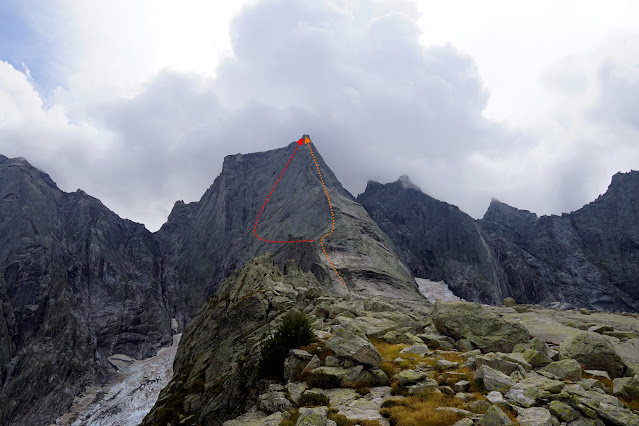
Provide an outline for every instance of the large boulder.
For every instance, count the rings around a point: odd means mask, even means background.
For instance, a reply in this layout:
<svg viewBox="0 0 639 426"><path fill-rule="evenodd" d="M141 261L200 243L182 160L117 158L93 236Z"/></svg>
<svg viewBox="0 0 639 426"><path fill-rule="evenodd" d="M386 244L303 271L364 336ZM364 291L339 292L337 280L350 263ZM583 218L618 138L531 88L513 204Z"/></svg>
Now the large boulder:
<svg viewBox="0 0 639 426"><path fill-rule="evenodd" d="M477 369L484 365L485 365L509 375L516 371L518 371L520 366L526 372L530 372L532 367L526 361L521 353L512 353L508 354L500 353L490 353L475 357Z"/></svg>
<svg viewBox="0 0 639 426"><path fill-rule="evenodd" d="M308 374L307 381L310 386L322 388L332 388L351 384L355 383L357 378L363 370L363 366L359 365L351 368L335 367L328 367L324 366L313 369Z"/></svg>
<svg viewBox="0 0 639 426"><path fill-rule="evenodd" d="M539 390L536 386L531 386L523 387L519 385L516 385L507 392L505 396L507 400L513 401L517 405L521 407L528 408L532 407L536 402Z"/></svg>
<svg viewBox="0 0 639 426"><path fill-rule="evenodd" d="M580 380L582 375L582 370L580 364L576 360L572 359L566 359L554 362L553 362L540 370L552 374L561 380L565 380L576 381Z"/></svg>
<svg viewBox="0 0 639 426"><path fill-rule="evenodd" d="M625 397L629 399L634 399L639 400L639 375L634 377L630 377L618 378L614 379L613 384L613 394L617 396L621 396Z"/></svg>
<svg viewBox="0 0 639 426"><path fill-rule="evenodd" d="M541 407L533 407L521 410L517 418L518 423L522 426L552 426L552 416L549 410L545 408Z"/></svg>
<svg viewBox="0 0 639 426"><path fill-rule="evenodd" d="M520 323L505 320L487 310L478 304L466 302L454 302L446 303L437 301L432 312L432 320L438 332L456 339L466 338L484 353L493 352L512 352L517 343L529 341L530 336L528 330Z"/></svg>
<svg viewBox="0 0 639 426"><path fill-rule="evenodd" d="M285 392L279 391L269 390L266 394L260 395L258 399L258 404L260 409L268 413L274 413L280 411L286 411L291 409L292 405L290 401L286 398Z"/></svg>
<svg viewBox="0 0 639 426"><path fill-rule="evenodd" d="M625 366L623 361L607 338L596 333L590 332L582 332L563 342L560 347L560 353L563 358L571 358L577 360L581 366L587 369L603 370L607 372L611 378L623 377Z"/></svg>
<svg viewBox="0 0 639 426"><path fill-rule="evenodd" d="M508 393L515 384L513 380L508 376L500 372L485 365L482 365L476 373L476 377L482 379L485 388L489 391L498 391L504 394Z"/></svg>
<svg viewBox="0 0 639 426"><path fill-rule="evenodd" d="M334 333L326 342L326 346L340 356L352 359L360 363L369 365L376 368L380 366L382 358L377 350L363 333L354 327L347 329L340 326L334 327Z"/></svg>
<svg viewBox="0 0 639 426"><path fill-rule="evenodd" d="M548 408L552 415L553 415L563 422L570 422L578 417L577 411L567 404L557 400L550 401L550 403Z"/></svg>
<svg viewBox="0 0 639 426"><path fill-rule="evenodd" d="M395 377L399 382L400 384L405 386L413 384L418 382L426 378L427 376L425 372L416 370L407 369L400 372L395 375Z"/></svg>

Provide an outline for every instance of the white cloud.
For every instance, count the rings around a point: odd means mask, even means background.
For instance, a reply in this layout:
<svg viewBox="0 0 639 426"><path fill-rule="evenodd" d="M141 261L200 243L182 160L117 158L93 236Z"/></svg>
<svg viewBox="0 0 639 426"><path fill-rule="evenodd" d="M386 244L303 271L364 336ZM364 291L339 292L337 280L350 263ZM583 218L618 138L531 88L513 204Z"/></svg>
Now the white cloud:
<svg viewBox="0 0 639 426"><path fill-rule="evenodd" d="M481 22L487 10L471 9L455 22L452 9L419 6L422 13L437 12L421 19L414 4L363 0L350 2L275 0L246 7L231 24L227 42L206 24L225 21L238 7L223 11L224 19L192 2L114 3L95 10L78 1L59 4L58 13L31 16L51 37L59 62L49 66L66 83L43 101L26 76L5 63L0 65L0 153L24 156L50 174L66 191L81 187L120 214L158 229L176 199L197 200L220 171L223 155L263 150L283 145L308 132L331 167L351 192L360 193L369 178L387 182L404 174L431 195L456 204L476 217L481 216L493 195L516 206L541 213L574 210L604 191L613 172L637 168L636 71L639 60L636 34L627 33L607 45L564 58L557 49L532 83L528 74L508 73L510 60L504 60L502 74L489 72L488 87L482 82L483 64L500 62L480 49L496 38ZM513 109L512 121L486 119L495 76L508 74L505 86L515 92L497 98ZM525 52L516 43L523 36L501 16L491 15L500 37L514 35L499 46L525 65ZM537 88L534 98L549 100L523 120L516 119L528 106L529 87ZM550 28L557 28L562 19L543 21L549 6L544 2L531 15ZM469 30L455 32L459 44L444 44L446 25ZM455 46L478 51L479 62ZM424 37L433 37L434 46L423 47ZM594 9L586 7L591 21ZM480 32L477 43L468 42ZM583 34L581 23L576 34Z"/></svg>

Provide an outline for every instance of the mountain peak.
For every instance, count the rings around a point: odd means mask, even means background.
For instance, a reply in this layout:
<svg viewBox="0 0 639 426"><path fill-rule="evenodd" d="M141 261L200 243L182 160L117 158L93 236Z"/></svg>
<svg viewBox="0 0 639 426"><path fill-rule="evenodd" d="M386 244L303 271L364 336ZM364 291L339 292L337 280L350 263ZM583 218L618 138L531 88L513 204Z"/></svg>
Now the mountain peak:
<svg viewBox="0 0 639 426"><path fill-rule="evenodd" d="M422 192L420 188L417 185L413 184L407 175L402 175L398 178L397 182L401 183L403 188L406 189L411 189L416 190L420 192Z"/></svg>
<svg viewBox="0 0 639 426"><path fill-rule="evenodd" d="M537 215L527 210L520 210L500 201L493 197L487 210L483 218L484 221L499 222L506 224L513 221L520 221L533 222L539 219Z"/></svg>

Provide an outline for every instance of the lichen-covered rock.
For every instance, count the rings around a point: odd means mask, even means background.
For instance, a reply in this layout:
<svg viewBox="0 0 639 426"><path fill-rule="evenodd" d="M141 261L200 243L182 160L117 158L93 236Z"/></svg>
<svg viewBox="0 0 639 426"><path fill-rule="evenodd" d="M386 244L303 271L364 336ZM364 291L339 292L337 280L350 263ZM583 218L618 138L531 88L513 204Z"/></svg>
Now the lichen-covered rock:
<svg viewBox="0 0 639 426"><path fill-rule="evenodd" d="M429 348L433 349L450 350L454 348L454 339L448 336L444 336L435 334L419 334L418 336L423 342L427 344Z"/></svg>
<svg viewBox="0 0 639 426"><path fill-rule="evenodd" d="M466 338L476 347L485 353L490 352L512 352L515 344L528 341L530 336L528 331L522 324L505 320L490 312L476 303L460 302L444 303L437 301L432 312L432 320L439 333L450 336L457 339Z"/></svg>
<svg viewBox="0 0 639 426"><path fill-rule="evenodd" d="M363 370L362 364L357 366L348 368L338 367L326 367L326 366L315 368L308 373L307 382L311 385L318 387L335 387L355 383L357 378Z"/></svg>
<svg viewBox="0 0 639 426"><path fill-rule="evenodd" d="M454 388L456 392L466 392L469 390L470 386L470 382L466 380L463 380L459 381L454 384Z"/></svg>
<svg viewBox="0 0 639 426"><path fill-rule="evenodd" d="M532 365L532 366L537 367L544 366L549 364L553 361L548 355L541 351L532 348L528 348L524 350L523 355L526 361Z"/></svg>
<svg viewBox="0 0 639 426"><path fill-rule="evenodd" d="M475 356L476 368L479 369L483 364L502 372L507 375L509 375L518 370L520 366L526 372L531 371L531 365L525 360L523 355L519 353L512 353L508 354L500 353L490 353L483 355Z"/></svg>
<svg viewBox="0 0 639 426"><path fill-rule="evenodd" d="M495 405L502 406L506 405L507 403L504 398L502 393L498 391L490 391L486 396L486 398L490 403Z"/></svg>
<svg viewBox="0 0 639 426"><path fill-rule="evenodd" d="M459 340L455 342L454 346L458 351L463 352L471 351L475 349L472 343L467 339L459 339Z"/></svg>
<svg viewBox="0 0 639 426"><path fill-rule="evenodd" d="M405 386L409 385L414 384L426 378L427 376L425 372L410 369L406 369L396 374L395 377L399 382L400 384Z"/></svg>
<svg viewBox="0 0 639 426"><path fill-rule="evenodd" d="M301 396L308 387L305 382L289 382L287 385L287 390L293 403L298 404Z"/></svg>
<svg viewBox="0 0 639 426"><path fill-rule="evenodd" d="M361 363L369 365L376 368L380 366L382 358L377 350L363 333L353 328L347 330L340 326L334 327L334 333L326 342L326 346L340 356L349 358Z"/></svg>
<svg viewBox="0 0 639 426"><path fill-rule="evenodd" d="M225 421L222 426L279 426L284 419L282 413L278 412L269 415L261 411L250 411L234 419Z"/></svg>
<svg viewBox="0 0 639 426"><path fill-rule="evenodd" d="M560 401L555 400L550 402L548 408L552 415L556 417L561 421L565 422L569 422L577 418L578 412L567 404Z"/></svg>
<svg viewBox="0 0 639 426"><path fill-rule="evenodd" d="M486 411L478 425L485 426L511 426L514 424L507 415L496 405L491 405Z"/></svg>
<svg viewBox="0 0 639 426"><path fill-rule="evenodd" d="M408 385L408 391L410 395L424 393L428 391L431 391L438 388L438 384L436 380L427 378L420 381L413 385ZM404 383L410 383L409 381Z"/></svg>
<svg viewBox="0 0 639 426"><path fill-rule="evenodd" d="M403 354L413 354L422 355L422 356L430 353L431 352L428 347L427 345L423 345L422 343L421 345L417 344L419 345L414 345L407 347L403 349L398 353Z"/></svg>
<svg viewBox="0 0 639 426"><path fill-rule="evenodd" d="M561 381L548 378L540 375L533 372L527 375L524 379L520 380L519 385L523 387L535 386L541 390L556 394L562 391L566 385L566 384Z"/></svg>
<svg viewBox="0 0 639 426"><path fill-rule="evenodd" d="M618 378L613 380L613 394L616 395L626 397L626 398L639 400L639 376L630 377Z"/></svg>
<svg viewBox="0 0 639 426"><path fill-rule="evenodd" d="M301 369L312 359L313 355L303 350L294 349L289 352L290 356L285 359L284 364L284 377L287 381L291 379L295 371Z"/></svg>
<svg viewBox="0 0 639 426"><path fill-rule="evenodd" d="M467 417L468 418L464 418L454 423L453 426L472 426L474 425L474 421L471 419Z"/></svg>
<svg viewBox="0 0 639 426"><path fill-rule="evenodd" d="M437 370L441 371L450 369L455 368L459 365L459 363L445 360L437 360L436 362L436 366Z"/></svg>
<svg viewBox="0 0 639 426"><path fill-rule="evenodd" d="M472 402L469 405L469 410L477 414L484 414L488 409L491 405L490 403L485 400L480 399ZM503 402L503 397L502 400Z"/></svg>
<svg viewBox="0 0 639 426"><path fill-rule="evenodd" d="M622 426L635 426L639 425L639 416L628 409L620 405L607 402L600 402L602 403L589 405L589 408L595 410L600 417L612 424Z"/></svg>
<svg viewBox="0 0 639 426"><path fill-rule="evenodd" d="M563 357L570 358L577 360L581 366L587 369L593 369L606 371L611 378L623 377L625 366L623 361L607 338L596 333L588 332L582 332L573 337L566 340L560 347L560 352Z"/></svg>
<svg viewBox="0 0 639 426"><path fill-rule="evenodd" d="M506 393L505 398L513 402L520 407L529 408L535 405L539 390L536 386L531 386L523 387L519 385L515 385Z"/></svg>
<svg viewBox="0 0 639 426"><path fill-rule="evenodd" d="M381 370L377 368L373 368L364 370L360 373L352 384L352 386L356 388L361 387L371 387L384 386L388 384L388 378L385 373Z"/></svg>
<svg viewBox="0 0 639 426"><path fill-rule="evenodd" d="M489 391L497 391L505 395L515 384L510 377L483 364L478 370L475 377L482 379L485 388Z"/></svg>
<svg viewBox="0 0 639 426"><path fill-rule="evenodd" d="M328 407L301 407L299 410L299 416L295 426L328 426L331 421L327 419Z"/></svg>
<svg viewBox="0 0 639 426"><path fill-rule="evenodd" d="M265 394L259 396L258 401L259 408L263 411L268 413L272 413L290 410L292 406L291 402L286 398L285 392L281 391L270 391Z"/></svg>
<svg viewBox="0 0 639 426"><path fill-rule="evenodd" d="M552 417L550 411L545 408L541 407L524 408L521 412L517 417L518 423L522 426L552 426Z"/></svg>
<svg viewBox="0 0 639 426"><path fill-rule="evenodd" d="M554 362L541 369L541 371L549 372L561 380L565 380L576 381L580 380L582 375L582 369L580 364L576 360L572 359L566 359Z"/></svg>

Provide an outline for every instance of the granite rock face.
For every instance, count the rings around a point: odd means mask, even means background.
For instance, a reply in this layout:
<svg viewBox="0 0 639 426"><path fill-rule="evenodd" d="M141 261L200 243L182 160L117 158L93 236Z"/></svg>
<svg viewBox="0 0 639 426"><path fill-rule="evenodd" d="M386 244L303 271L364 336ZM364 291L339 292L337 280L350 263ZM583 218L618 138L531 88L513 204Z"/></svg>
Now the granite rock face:
<svg viewBox="0 0 639 426"><path fill-rule="evenodd" d="M120 218L95 199L82 192L63 193L49 177L23 160L0 157L0 424L45 424L52 420L52 416L68 408L74 397L84 386L94 381L103 381L109 366L106 358L117 352L136 358L152 356L158 348L171 343L170 316L165 304L160 278L161 264L157 245L152 235L142 225Z"/></svg>
<svg viewBox="0 0 639 426"><path fill-rule="evenodd" d="M497 304L506 297L512 297L516 302L549 305L554 304L612 311L639 312L639 171L615 174L606 193L593 202L570 214L539 217L531 212L514 208L493 199L483 219L476 221L455 207L427 196L404 178L386 185L370 182L358 199L392 241L397 251L416 277L446 282L456 295L468 300Z"/></svg>
<svg viewBox="0 0 639 426"><path fill-rule="evenodd" d="M402 260L407 264L414 276L435 281L444 280L456 295L468 300L497 304L510 294L506 286L506 278L485 238L479 225L475 220L455 206L435 199L423 193L408 181L408 177L402 177L398 181L384 185L374 182L369 182L364 193L360 194L357 199L392 241Z"/></svg>
<svg viewBox="0 0 639 426"><path fill-rule="evenodd" d="M334 273L318 243L275 244L262 242L255 237L254 228L256 217L296 146L296 142L286 147L258 153L230 155L225 158L222 171L200 201L188 204L177 202L167 222L157 233L164 258L163 278L184 323L233 271L255 256L270 251L281 269L289 258L294 259L302 271L311 271L320 283L340 289L344 286ZM269 200L259 220L257 231L262 238L273 240L319 239L330 232L333 226L329 207L317 169L318 166L331 201L335 219L335 231L323 241L328 254L350 290L370 294L395 294L400 297L419 298L412 275L395 253L389 240L360 204L346 191L315 149L313 158L307 146L303 144L297 151Z"/></svg>

